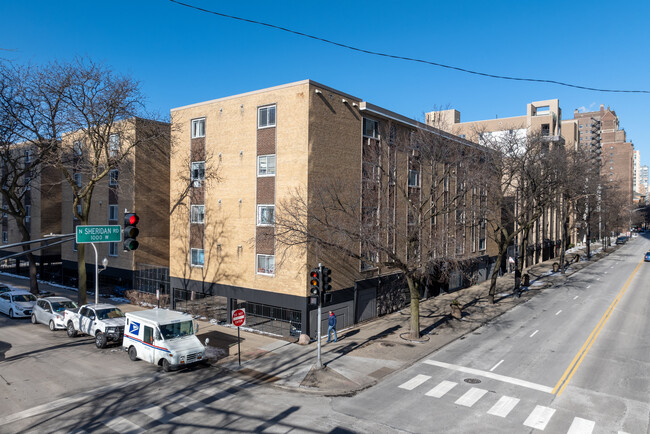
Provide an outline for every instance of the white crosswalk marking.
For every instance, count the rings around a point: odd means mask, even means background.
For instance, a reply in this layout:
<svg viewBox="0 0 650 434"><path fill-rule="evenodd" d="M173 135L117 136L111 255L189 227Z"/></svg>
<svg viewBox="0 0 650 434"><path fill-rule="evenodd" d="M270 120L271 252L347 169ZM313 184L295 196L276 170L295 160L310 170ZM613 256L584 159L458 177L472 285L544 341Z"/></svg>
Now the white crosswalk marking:
<svg viewBox="0 0 650 434"><path fill-rule="evenodd" d="M555 410L545 406L537 405L525 421L524 425L540 430L544 430L553 415Z"/></svg>
<svg viewBox="0 0 650 434"><path fill-rule="evenodd" d="M420 374L409 380L398 387L404 389L408 390L412 390L418 386L422 384L431 378L430 376Z"/></svg>
<svg viewBox="0 0 650 434"><path fill-rule="evenodd" d="M457 400L455 402L456 404L471 407L488 391L486 390L472 387L472 388Z"/></svg>
<svg viewBox="0 0 650 434"><path fill-rule="evenodd" d="M179 404L193 411L203 411L206 405L186 395L184 396L180 396L179 399L174 401L177 404Z"/></svg>
<svg viewBox="0 0 650 434"><path fill-rule="evenodd" d="M424 395L428 396L438 398L442 397L454 387L458 384L450 381L443 381Z"/></svg>
<svg viewBox="0 0 650 434"><path fill-rule="evenodd" d="M131 422L124 418L120 417L116 417L104 423L109 428L122 434L137 434L145 432L145 430L136 424Z"/></svg>
<svg viewBox="0 0 650 434"><path fill-rule="evenodd" d="M567 434L591 434L595 426L595 422L577 417L575 417L571 425Z"/></svg>
<svg viewBox="0 0 650 434"><path fill-rule="evenodd" d="M493 415L501 417L506 417L513 408L519 403L520 399L508 396L504 396L499 399L499 401L490 408L487 413Z"/></svg>
<svg viewBox="0 0 650 434"><path fill-rule="evenodd" d="M167 411L159 406L151 406L145 408L137 409L141 412L160 423L166 423L177 416L176 414Z"/></svg>

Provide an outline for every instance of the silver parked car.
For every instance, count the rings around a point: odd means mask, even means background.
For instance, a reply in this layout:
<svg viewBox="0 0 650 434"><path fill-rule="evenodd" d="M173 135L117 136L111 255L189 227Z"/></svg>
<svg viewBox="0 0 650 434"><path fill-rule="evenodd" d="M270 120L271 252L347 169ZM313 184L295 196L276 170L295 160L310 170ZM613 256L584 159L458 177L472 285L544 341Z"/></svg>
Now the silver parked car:
<svg viewBox="0 0 650 434"><path fill-rule="evenodd" d="M75 302L66 297L56 296L40 298L37 301L31 316L31 322L34 324L40 323L49 325L50 330L63 329L67 328L64 322L64 313L65 309L73 309L78 307Z"/></svg>
<svg viewBox="0 0 650 434"><path fill-rule="evenodd" d="M29 292L24 290L16 290L7 292L0 293L0 312L7 314L10 318L21 317L30 317L37 298Z"/></svg>

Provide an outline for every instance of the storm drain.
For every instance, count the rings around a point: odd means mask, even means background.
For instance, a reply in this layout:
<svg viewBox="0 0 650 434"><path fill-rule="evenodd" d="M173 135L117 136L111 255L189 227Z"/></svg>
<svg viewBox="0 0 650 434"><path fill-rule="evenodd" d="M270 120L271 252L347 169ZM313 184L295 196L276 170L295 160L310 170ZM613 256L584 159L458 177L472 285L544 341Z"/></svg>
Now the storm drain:
<svg viewBox="0 0 650 434"><path fill-rule="evenodd" d="M481 380L476 378L467 378L463 380L467 383L474 384L482 383L481 382Z"/></svg>

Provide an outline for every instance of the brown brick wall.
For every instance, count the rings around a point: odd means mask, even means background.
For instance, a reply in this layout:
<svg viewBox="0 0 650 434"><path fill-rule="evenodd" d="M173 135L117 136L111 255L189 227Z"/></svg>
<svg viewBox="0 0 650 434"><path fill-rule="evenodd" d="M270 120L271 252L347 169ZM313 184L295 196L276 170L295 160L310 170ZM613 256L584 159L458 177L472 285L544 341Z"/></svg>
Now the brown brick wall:
<svg viewBox="0 0 650 434"><path fill-rule="evenodd" d="M204 225L205 224L190 224L190 247L193 248L202 249L203 247Z"/></svg>
<svg viewBox="0 0 650 434"><path fill-rule="evenodd" d="M275 177L269 176L271 177L257 177L257 204L275 204Z"/></svg>
<svg viewBox="0 0 650 434"><path fill-rule="evenodd" d="M275 126L270 128L257 129L257 155L276 154L276 139L276 130Z"/></svg>
<svg viewBox="0 0 650 434"><path fill-rule="evenodd" d="M274 247L274 228L267 226L258 226L256 229L256 254L266 254L271 255L275 254Z"/></svg>

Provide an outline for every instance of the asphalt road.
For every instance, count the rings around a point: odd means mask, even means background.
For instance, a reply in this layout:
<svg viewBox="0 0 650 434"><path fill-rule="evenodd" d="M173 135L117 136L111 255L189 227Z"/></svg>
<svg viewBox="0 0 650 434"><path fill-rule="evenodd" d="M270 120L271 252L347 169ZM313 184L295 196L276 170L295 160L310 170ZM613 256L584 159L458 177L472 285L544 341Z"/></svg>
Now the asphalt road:
<svg viewBox="0 0 650 434"><path fill-rule="evenodd" d="M370 420L392 428L412 432L481 432L508 433L545 431L555 433L627 432L632 433L648 433L650 417L650 353L648 349L650 334L650 290L650 263L643 263L643 253L650 249L650 241L640 236L612 254L572 276L569 284L547 290L505 314L490 324L432 354L410 368L350 400L335 402L334 408L343 413Z"/></svg>

